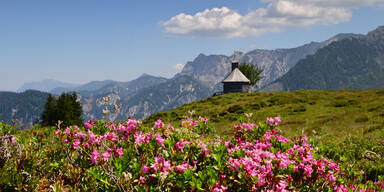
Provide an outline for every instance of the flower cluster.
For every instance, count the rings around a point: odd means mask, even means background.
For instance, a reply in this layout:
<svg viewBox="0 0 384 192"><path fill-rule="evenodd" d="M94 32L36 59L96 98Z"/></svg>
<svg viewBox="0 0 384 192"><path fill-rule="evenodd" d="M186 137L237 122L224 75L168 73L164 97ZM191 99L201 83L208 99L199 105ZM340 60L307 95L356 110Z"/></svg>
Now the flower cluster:
<svg viewBox="0 0 384 192"><path fill-rule="evenodd" d="M142 126L140 121L132 120L122 123L88 122L84 124L84 130L76 126L66 128L62 133L59 129L55 133L72 153L77 153L71 157L79 158L72 163L88 164L93 171L102 186L106 181L114 183L107 186L115 186L119 189L126 188L130 190L146 191L152 189L163 191L207 190L212 191L293 191L307 190L322 191L346 191L354 186L346 184L343 178L343 173L336 162L315 155L316 150L308 141L307 137L303 136L291 140L283 136L275 128L280 124L280 117L267 118L266 122L257 124L251 123L243 123L234 126L234 134L232 139L213 139L200 134L209 127L209 118L199 117L199 120L189 119L182 121L181 126L192 132L187 136L181 134L170 125L166 126L160 119L155 122L153 128L149 129ZM383 183L376 183L376 186L383 188ZM105 174L96 174L101 172Z"/></svg>

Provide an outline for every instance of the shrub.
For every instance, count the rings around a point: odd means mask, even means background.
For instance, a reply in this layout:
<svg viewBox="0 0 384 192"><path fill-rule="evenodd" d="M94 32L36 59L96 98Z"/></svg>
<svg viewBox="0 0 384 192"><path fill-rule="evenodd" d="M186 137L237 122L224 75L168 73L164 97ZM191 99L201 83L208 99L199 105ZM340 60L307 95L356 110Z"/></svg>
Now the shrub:
<svg viewBox="0 0 384 192"><path fill-rule="evenodd" d="M281 135L278 128L281 117L267 118L265 122L255 123L242 123L235 125L232 139L206 137L213 131L207 118L200 117L197 119L188 118L182 121L179 128L174 128L171 124L167 125L159 119L150 127L144 127L140 121L131 119L125 122L113 123L102 121L93 122L89 120L83 127L75 126L68 127L63 130L42 129L33 130L33 137L25 141L25 148L20 155L11 156L6 161L5 166L0 171L0 190L12 189L29 191L33 190L44 191L50 190L63 191L269 191L342 191L361 189L381 190L384 183L383 178L376 176L380 173L379 166L375 167L364 176L376 179L375 182L357 183L352 180L347 166L340 166L333 158L357 158L361 152L360 148L351 152L345 151L341 148L322 148L318 151L313 142L305 136L289 139ZM382 149L370 141L362 142L367 147L377 147L372 152L381 154ZM22 149L17 141L16 145L8 145L8 149ZM363 152L361 157L365 157L368 153Z"/></svg>

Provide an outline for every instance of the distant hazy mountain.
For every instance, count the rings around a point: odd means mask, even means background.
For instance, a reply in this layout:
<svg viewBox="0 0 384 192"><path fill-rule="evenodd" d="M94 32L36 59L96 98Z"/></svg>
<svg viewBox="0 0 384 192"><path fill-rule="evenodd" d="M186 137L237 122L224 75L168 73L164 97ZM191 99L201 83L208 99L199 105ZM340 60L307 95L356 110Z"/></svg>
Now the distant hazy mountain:
<svg viewBox="0 0 384 192"><path fill-rule="evenodd" d="M44 105L48 96L48 93L32 90L28 90L22 93L8 92L0 92L0 120L5 122L11 124L13 120L17 120L17 125L22 128L27 128L32 127L32 124L39 121L41 115L44 109Z"/></svg>
<svg viewBox="0 0 384 192"><path fill-rule="evenodd" d="M26 90L31 90L29 89L37 90L45 92L48 92L55 88L60 87L70 88L75 87L80 85L69 83L62 82L55 80L51 79L47 79L41 81L24 83L17 91L18 92L22 92Z"/></svg>
<svg viewBox="0 0 384 192"><path fill-rule="evenodd" d="M270 85L262 89L265 91L279 91L303 89L384 89L384 26L378 28L364 36L351 37L340 41L334 42L328 46L321 49L315 54L300 61L290 71Z"/></svg>
<svg viewBox="0 0 384 192"><path fill-rule="evenodd" d="M50 92L54 94L59 95L64 92L71 92L90 91L95 91L109 84L116 83L116 81L110 80L106 80L102 81L92 81L88 83L80 85L73 87L57 87L51 90Z"/></svg>
<svg viewBox="0 0 384 192"><path fill-rule="evenodd" d="M263 73L261 74L263 77L259 83L259 87L262 87L272 82L284 74L295 65L299 60L304 58L309 55L315 54L317 50L326 46L333 42L338 41L342 39L361 36L360 35L350 34L340 34L322 42L313 42L294 48L286 49L266 50L258 49L245 53L240 53L240 63L244 62L253 64L263 69ZM179 75L188 75L206 84L211 87L215 86L218 83L231 71L231 60L232 56L218 55L211 55L207 56L201 53L194 61L187 63Z"/></svg>

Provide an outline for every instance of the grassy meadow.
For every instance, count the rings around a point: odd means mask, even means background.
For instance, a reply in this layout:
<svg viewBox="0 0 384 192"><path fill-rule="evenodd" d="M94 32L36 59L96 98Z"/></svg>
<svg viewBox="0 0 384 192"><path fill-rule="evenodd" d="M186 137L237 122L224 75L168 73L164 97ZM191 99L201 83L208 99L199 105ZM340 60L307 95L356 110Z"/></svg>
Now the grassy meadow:
<svg viewBox="0 0 384 192"><path fill-rule="evenodd" d="M344 140L346 137L354 136L384 138L384 90L364 90L360 91L340 90L336 91L332 90L299 90L301 91L269 93L233 93L209 98L185 105L169 111L156 113L143 122L149 124L160 118L165 121L174 124L179 124L181 120L184 116L188 115L188 111L195 111L195 116L205 116L210 118L216 130L216 134L223 136L231 136L234 124L242 120L247 119L244 114L247 113L252 113L251 122L256 122L263 121L268 117L281 116L282 121L281 126L284 135L290 138L304 134L311 138L315 138L320 143L333 143Z"/></svg>

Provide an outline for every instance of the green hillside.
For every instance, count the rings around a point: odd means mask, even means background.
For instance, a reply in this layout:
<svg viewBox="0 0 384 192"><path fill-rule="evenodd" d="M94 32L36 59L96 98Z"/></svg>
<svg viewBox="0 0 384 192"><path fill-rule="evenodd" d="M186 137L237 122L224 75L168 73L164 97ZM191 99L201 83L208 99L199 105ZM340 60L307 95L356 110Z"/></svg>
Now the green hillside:
<svg viewBox="0 0 384 192"><path fill-rule="evenodd" d="M232 125L236 124L241 120L246 120L245 113L252 113L251 122L263 121L267 117L281 116L283 135L290 137L301 135L303 133L310 137L315 138L321 143L340 141L349 136L360 136L384 138L384 90L369 90L359 91L341 90L337 91L323 90L301 90L292 92L262 93L249 93L243 94L239 93L227 94L209 98L185 105L169 111L157 113L144 120L144 123L150 124L159 118L176 125L180 123L184 116L188 115L188 111L194 110L196 116L206 116L210 118L214 125L217 134L223 136L230 136L233 129Z"/></svg>

